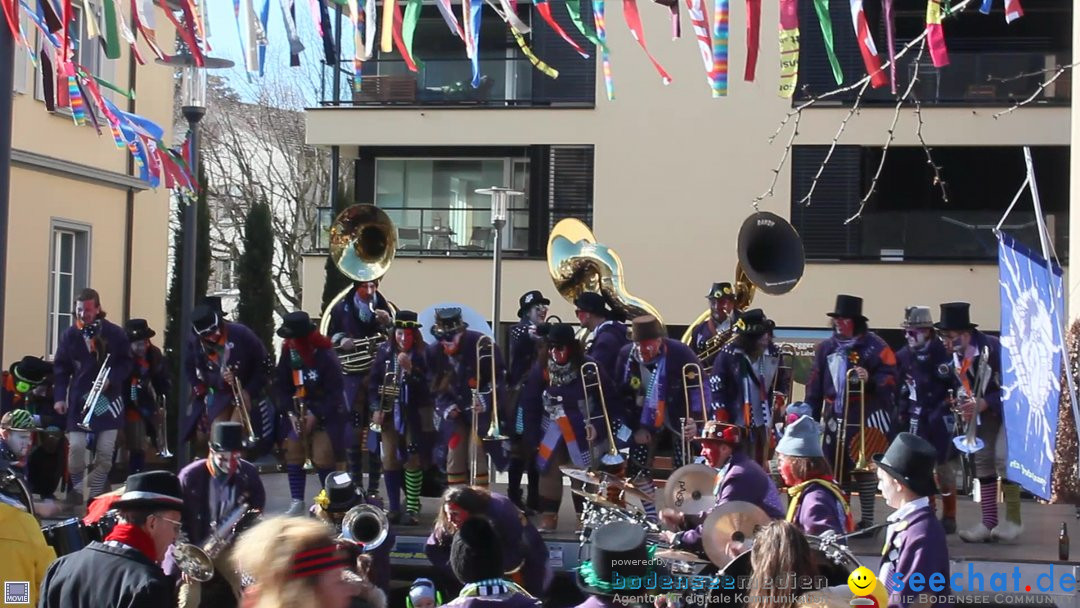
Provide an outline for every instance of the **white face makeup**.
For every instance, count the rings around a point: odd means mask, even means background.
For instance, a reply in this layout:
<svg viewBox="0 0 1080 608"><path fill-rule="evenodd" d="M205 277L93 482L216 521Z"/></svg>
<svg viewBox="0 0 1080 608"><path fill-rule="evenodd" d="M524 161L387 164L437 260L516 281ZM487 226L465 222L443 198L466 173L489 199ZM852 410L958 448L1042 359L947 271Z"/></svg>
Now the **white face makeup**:
<svg viewBox="0 0 1080 608"><path fill-rule="evenodd" d="M30 448L32 444L32 435L30 431L12 430L10 429L5 432L5 440L9 447L16 455L19 459L24 459L28 456Z"/></svg>

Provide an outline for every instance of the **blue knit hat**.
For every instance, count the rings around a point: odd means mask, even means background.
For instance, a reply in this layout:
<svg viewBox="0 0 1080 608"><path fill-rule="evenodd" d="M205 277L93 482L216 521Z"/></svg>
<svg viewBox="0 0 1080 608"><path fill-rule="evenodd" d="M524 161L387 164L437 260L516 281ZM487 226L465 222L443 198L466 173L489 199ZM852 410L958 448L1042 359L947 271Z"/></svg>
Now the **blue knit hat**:
<svg viewBox="0 0 1080 608"><path fill-rule="evenodd" d="M808 416L804 415L786 427L784 435L777 444L776 451L781 454L796 457L824 457L821 442L821 432L817 422Z"/></svg>

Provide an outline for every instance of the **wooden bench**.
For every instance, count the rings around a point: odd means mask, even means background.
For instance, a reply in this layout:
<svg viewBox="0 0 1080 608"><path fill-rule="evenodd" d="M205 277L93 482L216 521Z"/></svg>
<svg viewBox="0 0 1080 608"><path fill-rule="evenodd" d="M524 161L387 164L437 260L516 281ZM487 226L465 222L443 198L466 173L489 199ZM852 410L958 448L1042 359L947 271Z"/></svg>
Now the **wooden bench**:
<svg viewBox="0 0 1080 608"><path fill-rule="evenodd" d="M415 103L416 97L416 80L414 75L409 74L401 75L384 75L364 76L361 81L361 90L353 92L353 102L366 103L378 102L383 103Z"/></svg>

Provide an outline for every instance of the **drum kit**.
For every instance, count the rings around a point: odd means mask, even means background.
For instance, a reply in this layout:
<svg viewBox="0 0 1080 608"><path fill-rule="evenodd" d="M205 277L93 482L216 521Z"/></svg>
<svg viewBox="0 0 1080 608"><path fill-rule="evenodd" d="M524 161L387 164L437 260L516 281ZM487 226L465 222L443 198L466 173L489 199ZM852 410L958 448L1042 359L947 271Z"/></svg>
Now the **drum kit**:
<svg viewBox="0 0 1080 608"><path fill-rule="evenodd" d="M559 468L562 473L581 486L572 489L573 494L584 498L584 508L581 514L582 520L579 539L582 546L587 541L593 530L605 524L620 521L625 521L641 525L650 531L659 532L656 524L648 521L645 512L638 503L648 500L648 496L635 488L627 481L609 473L601 471L591 471L570 466L563 466ZM628 502L629 498L638 502Z"/></svg>
<svg viewBox="0 0 1080 608"><path fill-rule="evenodd" d="M41 530L47 544L53 548L58 557L81 550L91 542L102 542L118 523L118 515L116 511L110 511L93 524L86 524L78 518L71 518L43 527Z"/></svg>

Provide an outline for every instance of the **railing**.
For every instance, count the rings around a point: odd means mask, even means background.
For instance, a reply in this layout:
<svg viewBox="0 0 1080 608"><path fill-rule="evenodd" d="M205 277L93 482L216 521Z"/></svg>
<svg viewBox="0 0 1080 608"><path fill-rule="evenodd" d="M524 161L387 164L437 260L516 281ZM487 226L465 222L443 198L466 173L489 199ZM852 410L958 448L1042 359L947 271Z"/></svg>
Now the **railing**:
<svg viewBox="0 0 1080 608"><path fill-rule="evenodd" d="M1008 106L1026 99L1038 90L1040 85L1054 75L1057 67L1071 64L1071 55L1067 53L1025 52L966 52L949 50L949 65L935 69L928 52L924 54L917 71L917 80L912 93L925 105L975 105ZM1041 105L1069 106L1071 98L1071 70L1066 70L1065 74L1038 94L1031 103ZM898 95L902 94L916 74L915 51L898 59L896 74ZM879 89L868 89L862 101L867 104L894 104L896 99L887 86ZM851 102L857 94L857 90L831 98L825 102ZM808 100L810 95L819 95L835 87L830 86L822 90L801 91L797 95L798 100Z"/></svg>
<svg viewBox="0 0 1080 608"><path fill-rule="evenodd" d="M397 255L409 257L433 256L440 257L487 257L492 255L494 250L494 228L491 224L490 208L476 208L430 207L425 208L380 206L397 226L398 246ZM502 233L502 250L509 256L529 256L529 207L510 207L507 211L507 220ZM330 208L319 208L319 228L314 245L314 251L325 251L332 217Z"/></svg>
<svg viewBox="0 0 1080 608"><path fill-rule="evenodd" d="M380 59L364 62L359 87L354 87L355 81L350 60L342 63L340 102L333 102L332 91L334 75L332 66L323 64L320 91L320 105L425 107L430 106L533 107L592 107L595 102L595 87L591 80L576 86L572 74L561 75L557 85L533 86L535 69L526 57L511 57L490 56L480 58L481 83L477 88L472 87L472 68L468 58L431 58L418 63L418 72L410 72L402 59Z"/></svg>

